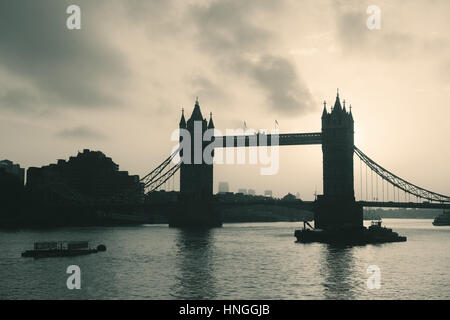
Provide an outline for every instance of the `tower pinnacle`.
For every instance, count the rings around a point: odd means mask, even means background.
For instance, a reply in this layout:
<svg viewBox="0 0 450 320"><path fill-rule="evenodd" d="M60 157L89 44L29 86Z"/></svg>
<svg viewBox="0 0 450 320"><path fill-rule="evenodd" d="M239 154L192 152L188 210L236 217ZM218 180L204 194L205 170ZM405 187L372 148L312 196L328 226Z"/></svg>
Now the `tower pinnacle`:
<svg viewBox="0 0 450 320"><path fill-rule="evenodd" d="M200 108L198 97L196 97L195 105L194 108L193 112L191 116L191 119L195 121L196 120L203 120L203 117Z"/></svg>
<svg viewBox="0 0 450 320"><path fill-rule="evenodd" d="M208 129L213 129L214 127L214 125L212 117L212 112L210 112L210 117L208 125Z"/></svg>
<svg viewBox="0 0 450 320"><path fill-rule="evenodd" d="M179 125L180 128L186 128L186 123L184 115L184 108L182 108L182 114Z"/></svg>
<svg viewBox="0 0 450 320"><path fill-rule="evenodd" d="M333 110L334 110L338 111L342 109L341 106L339 94L339 89L337 89L337 94L336 99Z"/></svg>
<svg viewBox="0 0 450 320"><path fill-rule="evenodd" d="M323 103L324 107L323 109L322 118L326 116L327 114L326 106L326 102L324 99Z"/></svg>

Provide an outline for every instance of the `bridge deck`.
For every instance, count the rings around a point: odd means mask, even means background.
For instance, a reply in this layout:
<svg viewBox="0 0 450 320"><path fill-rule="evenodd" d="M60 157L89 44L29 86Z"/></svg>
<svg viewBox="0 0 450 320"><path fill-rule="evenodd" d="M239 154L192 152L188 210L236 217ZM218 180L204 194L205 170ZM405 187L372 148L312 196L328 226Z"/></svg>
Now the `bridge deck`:
<svg viewBox="0 0 450 320"><path fill-rule="evenodd" d="M237 201L218 201L215 205L222 207L237 207L242 206L263 205L267 205L284 207L297 209L301 209L307 211L312 211L314 206L315 201L306 201L298 200L286 201L275 199L266 199L264 200L259 200Z"/></svg>
<svg viewBox="0 0 450 320"><path fill-rule="evenodd" d="M380 207L403 208L411 208L434 209L450 209L450 203L438 203L424 202L420 203L410 202L388 202L366 201L358 201L356 202L360 204L364 207Z"/></svg>
<svg viewBox="0 0 450 320"><path fill-rule="evenodd" d="M240 135L236 136L219 136L215 137L216 141L221 140L224 148L227 147L241 147L262 146L281 145L279 146L296 145L314 145L322 143L322 135L319 131L314 133L287 133L275 135L269 134Z"/></svg>

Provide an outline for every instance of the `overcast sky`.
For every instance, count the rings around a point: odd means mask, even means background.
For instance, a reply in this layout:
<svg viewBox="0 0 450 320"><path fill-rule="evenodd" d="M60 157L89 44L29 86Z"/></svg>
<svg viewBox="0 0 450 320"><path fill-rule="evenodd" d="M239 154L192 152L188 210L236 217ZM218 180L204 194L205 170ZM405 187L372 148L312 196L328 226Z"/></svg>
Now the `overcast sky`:
<svg viewBox="0 0 450 320"><path fill-rule="evenodd" d="M355 122L355 144L372 159L407 180L439 193L450 194L449 146L450 126L450 1L417 1L253 0L182 0L125 0L50 1L0 0L0 159L10 159L24 167L45 165L70 156L85 148L103 151L125 170L141 176L152 169L168 156L174 145L170 138L172 131L177 128L182 106L190 116L197 95L204 117L212 111L216 129L241 128L244 120L250 128L271 130L278 120L280 132L318 132L321 128L322 100L333 104L338 87L342 98L351 103ZM215 165L215 191L219 181L228 181L232 190L251 187L259 193L271 188L276 196L299 192L303 199L312 199L314 191L322 192L322 157L320 145L281 148L279 173L273 176L260 176L259 166L235 165ZM66 9L71 3L81 6L82 30L68 30ZM381 30L369 30L366 25L368 5L378 5L381 9ZM355 170L359 171L359 162L355 161ZM358 196L359 184L354 184Z"/></svg>

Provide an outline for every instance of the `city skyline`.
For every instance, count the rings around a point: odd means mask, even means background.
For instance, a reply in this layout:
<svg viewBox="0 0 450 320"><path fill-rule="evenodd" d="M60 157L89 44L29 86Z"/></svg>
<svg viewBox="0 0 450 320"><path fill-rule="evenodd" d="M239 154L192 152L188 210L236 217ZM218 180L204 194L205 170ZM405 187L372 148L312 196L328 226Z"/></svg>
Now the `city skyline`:
<svg viewBox="0 0 450 320"><path fill-rule="evenodd" d="M1 159L8 159L25 167L46 165L69 157L86 148L102 151L132 174L144 175L168 155L174 145L169 136L177 126L182 106L190 111L197 95L203 110L213 111L215 126L224 132L226 128L241 128L245 120L249 128L271 130L278 121L280 132L319 132L323 99L332 106L337 86L352 108L355 121L355 145L391 171L419 185L443 194L450 194L447 160L450 155L447 139L450 129L446 123L450 113L446 103L450 95L448 74L450 43L445 33L449 26L447 1L437 1L432 7L423 2L413 2L407 12L402 12L400 4L380 1L382 24L380 30L368 30L365 24L368 2L340 2L322 1L312 6L307 3L252 1L242 4L237 1L216 2L204 1L183 3L168 1L145 4L134 1L115 3L114 10L107 10L112 2L98 1L91 3L81 0L82 30L70 31L65 28L67 2L40 1L36 3L10 4L9 10L0 10L2 30L9 30L1 44L0 58L2 81L0 93L0 123ZM320 146L280 147L280 172L273 176L259 176L259 166L241 165L215 165L214 182L228 177L232 185L246 185L248 180L255 189L272 189L279 197L293 190L310 200L323 189ZM20 11L24 6L39 14L28 17ZM227 27L227 34L221 34L222 27Z"/></svg>

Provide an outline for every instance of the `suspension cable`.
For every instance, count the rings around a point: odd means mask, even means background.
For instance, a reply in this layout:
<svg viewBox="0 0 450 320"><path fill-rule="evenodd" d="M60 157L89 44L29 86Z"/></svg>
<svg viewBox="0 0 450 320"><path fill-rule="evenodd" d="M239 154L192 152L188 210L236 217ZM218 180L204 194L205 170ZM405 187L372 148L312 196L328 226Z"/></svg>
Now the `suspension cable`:
<svg viewBox="0 0 450 320"><path fill-rule="evenodd" d="M355 152L362 161L368 166L377 174L383 178L393 186L394 200L395 202L395 187L413 195L414 195L418 198L425 199L431 201L437 201L443 203L450 202L450 197L445 195L433 192L417 186L399 177L376 163L367 156L359 149L355 146L354 148Z"/></svg>

